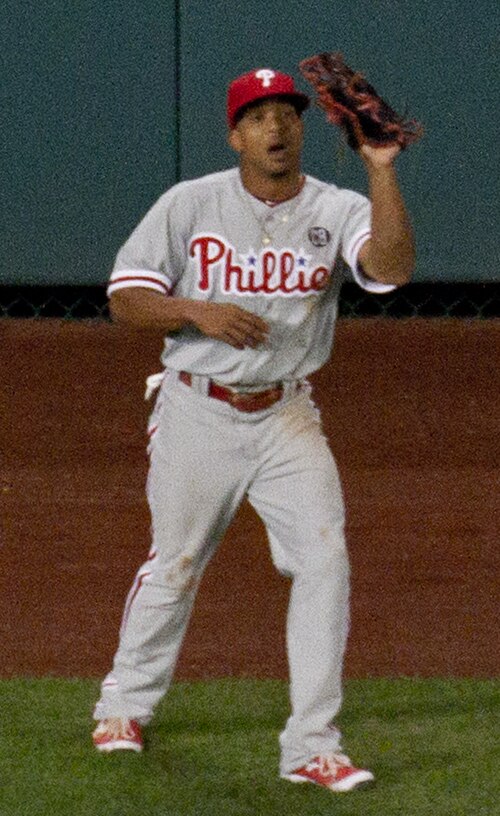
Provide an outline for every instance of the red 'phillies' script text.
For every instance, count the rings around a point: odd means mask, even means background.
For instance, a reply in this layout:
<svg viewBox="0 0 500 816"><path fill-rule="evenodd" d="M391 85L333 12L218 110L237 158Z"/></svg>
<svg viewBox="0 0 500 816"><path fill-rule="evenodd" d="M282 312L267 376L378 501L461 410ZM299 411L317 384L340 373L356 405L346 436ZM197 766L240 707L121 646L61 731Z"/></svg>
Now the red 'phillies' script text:
<svg viewBox="0 0 500 816"><path fill-rule="evenodd" d="M330 277L330 270L324 266L312 267L304 253L298 253L289 249L276 250L272 248L262 250L257 254L249 250L246 255L239 255L244 261L238 264L235 260L238 254L233 246L218 235L197 235L191 241L189 251L197 266L197 286L200 292L209 292L218 281L222 292L229 294L291 295L300 296L322 291L328 284Z"/></svg>

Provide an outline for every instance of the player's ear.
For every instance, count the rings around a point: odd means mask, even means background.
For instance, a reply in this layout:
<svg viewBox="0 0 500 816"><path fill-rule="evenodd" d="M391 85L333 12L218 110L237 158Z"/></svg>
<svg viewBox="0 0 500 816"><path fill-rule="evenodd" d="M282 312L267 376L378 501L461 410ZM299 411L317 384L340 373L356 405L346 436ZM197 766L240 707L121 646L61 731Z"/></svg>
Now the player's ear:
<svg viewBox="0 0 500 816"><path fill-rule="evenodd" d="M229 130L228 136L228 140L229 144L232 148L234 150L238 153L240 153L242 148L242 144L241 135L237 127L234 127Z"/></svg>

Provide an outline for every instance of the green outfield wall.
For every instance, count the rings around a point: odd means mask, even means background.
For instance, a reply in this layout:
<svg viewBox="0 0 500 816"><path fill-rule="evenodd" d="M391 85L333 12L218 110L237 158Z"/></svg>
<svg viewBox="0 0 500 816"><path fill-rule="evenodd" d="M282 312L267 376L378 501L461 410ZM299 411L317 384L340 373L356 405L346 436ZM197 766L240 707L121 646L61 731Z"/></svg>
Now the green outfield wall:
<svg viewBox="0 0 500 816"><path fill-rule="evenodd" d="M340 0L330 3L289 0L234 2L191 0L125 0L121 2L5 0L2 15L2 127L0 205L2 220L0 283L11 285L93 285L105 282L116 251L142 214L166 187L179 180L230 166L235 160L226 142L224 103L227 83L233 76L257 66L272 66L294 73L303 90L307 88L298 75L297 64L303 58L321 50L341 50L349 63L362 71L396 108L408 111L425 123L425 138L398 159L400 178L416 229L418 252L416 281L499 281L498 45L499 6L492 0L431 3L427 0ZM316 108L306 113L305 171L342 185L366 191L363 167Z"/></svg>

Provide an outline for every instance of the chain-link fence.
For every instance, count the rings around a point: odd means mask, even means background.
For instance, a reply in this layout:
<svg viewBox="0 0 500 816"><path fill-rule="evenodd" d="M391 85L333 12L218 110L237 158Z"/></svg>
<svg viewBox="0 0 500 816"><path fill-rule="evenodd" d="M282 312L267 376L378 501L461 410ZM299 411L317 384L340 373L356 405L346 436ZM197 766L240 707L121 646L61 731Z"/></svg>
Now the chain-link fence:
<svg viewBox="0 0 500 816"><path fill-rule="evenodd" d="M341 317L359 317L378 316L394 318L423 317L500 318L500 283L495 283L459 284L442 283L434 284L410 284L397 290L392 294L380 296L366 293L354 284L345 284L341 293L339 312ZM37 287L0 287L0 318L29 318L52 317L67 319L109 319L105 287L76 287L68 286L55 288Z"/></svg>

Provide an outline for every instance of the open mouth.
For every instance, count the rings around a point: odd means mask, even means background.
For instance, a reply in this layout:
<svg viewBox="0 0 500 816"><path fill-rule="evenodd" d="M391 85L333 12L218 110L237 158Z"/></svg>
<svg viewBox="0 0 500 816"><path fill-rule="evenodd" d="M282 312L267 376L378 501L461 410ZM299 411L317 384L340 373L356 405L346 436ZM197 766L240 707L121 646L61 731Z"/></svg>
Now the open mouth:
<svg viewBox="0 0 500 816"><path fill-rule="evenodd" d="M283 155L286 149L286 148L285 144L281 143L277 143L277 144L272 145L268 148L268 152L272 155Z"/></svg>

